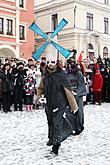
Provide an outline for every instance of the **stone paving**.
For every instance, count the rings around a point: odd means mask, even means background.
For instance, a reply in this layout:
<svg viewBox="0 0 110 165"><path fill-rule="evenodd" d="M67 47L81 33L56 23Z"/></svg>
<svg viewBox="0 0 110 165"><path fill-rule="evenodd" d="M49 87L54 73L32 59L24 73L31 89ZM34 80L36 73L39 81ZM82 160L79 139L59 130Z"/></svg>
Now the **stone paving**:
<svg viewBox="0 0 110 165"><path fill-rule="evenodd" d="M97 105L89 105L85 106L84 110L85 114L85 129L81 135L77 136L71 136L66 140L62 144L59 151L59 155L57 156L50 155L51 147L46 146L47 140L47 125L46 116L44 110L38 110L31 112L25 112L27 111L19 112L11 112L6 114L0 111L0 165L110 165L110 104L104 102L101 106Z"/></svg>

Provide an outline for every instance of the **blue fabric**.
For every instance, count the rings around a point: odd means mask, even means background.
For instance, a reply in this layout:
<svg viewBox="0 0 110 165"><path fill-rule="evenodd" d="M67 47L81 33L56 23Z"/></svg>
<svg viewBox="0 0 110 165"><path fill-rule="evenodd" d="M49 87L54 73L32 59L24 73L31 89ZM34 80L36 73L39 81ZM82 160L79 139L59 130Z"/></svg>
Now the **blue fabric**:
<svg viewBox="0 0 110 165"><path fill-rule="evenodd" d="M58 34L59 30L60 32L61 30L68 22L64 19L63 18L55 30L52 34L50 38L54 38L54 36Z"/></svg>
<svg viewBox="0 0 110 165"><path fill-rule="evenodd" d="M48 41L48 37L37 25L33 22L29 28L35 32L36 33L43 37L43 38L47 40L45 44L41 47L38 49L39 50L35 52L32 56L35 60L38 60L39 58L42 54L46 48L49 43ZM53 41L49 42L62 54L65 58L68 58L70 56L71 52L68 50L59 45ZM61 21L54 32L52 34L50 38L54 38L56 34L57 36L58 32L60 32L64 26L68 23L65 19L62 19Z"/></svg>
<svg viewBox="0 0 110 165"><path fill-rule="evenodd" d="M47 42L41 47L32 55L35 60L38 60L39 58L42 54L46 48L48 44L48 42Z"/></svg>
<svg viewBox="0 0 110 165"><path fill-rule="evenodd" d="M48 37L37 25L33 22L29 28L33 31L41 36L45 39L48 39Z"/></svg>
<svg viewBox="0 0 110 165"><path fill-rule="evenodd" d="M52 45L66 58L68 58L70 56L71 52L68 50L64 48L56 43L52 41L51 40Z"/></svg>

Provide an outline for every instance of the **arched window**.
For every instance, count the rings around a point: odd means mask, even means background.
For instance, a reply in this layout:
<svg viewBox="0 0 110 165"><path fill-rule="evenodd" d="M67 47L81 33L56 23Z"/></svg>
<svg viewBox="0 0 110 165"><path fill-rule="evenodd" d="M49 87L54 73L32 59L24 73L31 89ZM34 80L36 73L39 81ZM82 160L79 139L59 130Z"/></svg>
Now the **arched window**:
<svg viewBox="0 0 110 165"><path fill-rule="evenodd" d="M89 49L93 49L93 45L89 43Z"/></svg>
<svg viewBox="0 0 110 165"><path fill-rule="evenodd" d="M93 61L94 55L94 49L92 44L90 42L88 45L88 55L90 60Z"/></svg>
<svg viewBox="0 0 110 165"><path fill-rule="evenodd" d="M105 47L103 49L103 58L108 58L108 49L109 48Z"/></svg>

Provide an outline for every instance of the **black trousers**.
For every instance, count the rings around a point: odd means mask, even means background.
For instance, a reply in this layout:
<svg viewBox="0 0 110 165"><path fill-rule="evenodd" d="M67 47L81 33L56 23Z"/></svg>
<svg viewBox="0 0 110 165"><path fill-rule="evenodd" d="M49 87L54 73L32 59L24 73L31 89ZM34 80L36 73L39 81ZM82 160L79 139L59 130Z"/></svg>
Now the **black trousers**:
<svg viewBox="0 0 110 165"><path fill-rule="evenodd" d="M23 103L23 88L20 86L16 87L15 86L14 93L14 110L17 110L18 107L20 111L21 109L22 111Z"/></svg>
<svg viewBox="0 0 110 165"><path fill-rule="evenodd" d="M2 95L3 107L3 111L6 112L10 111L10 107L11 97L11 93L9 92L3 92Z"/></svg>

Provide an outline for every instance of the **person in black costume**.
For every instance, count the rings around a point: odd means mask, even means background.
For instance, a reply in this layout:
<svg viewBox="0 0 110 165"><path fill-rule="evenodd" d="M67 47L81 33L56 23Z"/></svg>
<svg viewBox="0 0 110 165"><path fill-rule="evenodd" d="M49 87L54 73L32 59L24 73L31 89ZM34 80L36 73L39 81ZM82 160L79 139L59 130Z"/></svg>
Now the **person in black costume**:
<svg viewBox="0 0 110 165"><path fill-rule="evenodd" d="M77 115L78 109L77 104L71 89L71 85L69 82L67 75L61 68L59 64L61 63L59 63L55 64L54 61L49 62L48 60L47 64L48 63L44 74L43 75L41 80L40 85L37 92L37 98L40 98L43 93L46 98L47 102L46 108L46 112L48 124L48 136L49 140L47 144L48 146L52 145L52 149L51 153L53 153L56 155L58 155L58 151L62 141L66 139L67 137L73 133L73 127L75 127L75 125L73 121L74 112L76 111L75 115L76 113ZM81 128L79 125L79 129L81 130Z"/></svg>

